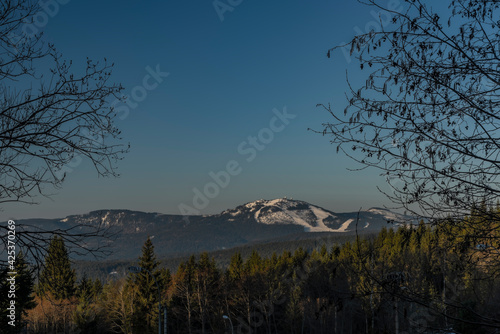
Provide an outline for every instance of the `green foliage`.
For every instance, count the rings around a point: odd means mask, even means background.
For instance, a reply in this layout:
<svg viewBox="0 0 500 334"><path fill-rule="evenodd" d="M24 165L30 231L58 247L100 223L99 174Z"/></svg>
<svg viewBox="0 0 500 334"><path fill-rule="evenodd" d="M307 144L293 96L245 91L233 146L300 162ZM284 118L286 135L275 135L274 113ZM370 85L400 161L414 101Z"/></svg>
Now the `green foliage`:
<svg viewBox="0 0 500 334"><path fill-rule="evenodd" d="M226 266L221 266L207 253L189 257L180 263L175 273L160 267L150 238L145 243L138 264L145 270L139 274L129 274L127 278L105 284L83 277L76 287L77 304L73 319L77 329L86 333L156 333L158 317L158 292L153 276L158 280L163 302L168 307L168 333L221 333L229 331L230 322L223 319L223 315L230 316L235 332L260 334L277 333L393 333L397 322L400 332L430 332L444 329L460 333L488 333L499 327L500 281L500 257L492 247L499 248L500 232L498 220L492 218L499 208L488 208L486 215L475 212L462 220L445 220L435 227L421 222L417 225L381 230L377 236L358 237L349 242L331 247L320 245L308 250L298 247L293 251L274 252L264 256L256 250L245 254L235 252ZM469 229L471 219L485 230L483 238L470 238ZM478 250L475 246L479 243L491 245L487 250Z"/></svg>
<svg viewBox="0 0 500 334"><path fill-rule="evenodd" d="M37 291L40 295L45 296L49 295L57 300L67 299L75 295L75 288L76 276L75 272L71 267L71 263L69 258L68 251L62 238L56 235L51 241L45 258L45 262L39 280Z"/></svg>
<svg viewBox="0 0 500 334"><path fill-rule="evenodd" d="M141 272L137 274L133 273L129 274L127 282L127 289L132 290L135 297L132 318L132 333L143 334L152 333L156 333L158 329L159 303L160 295L165 288L166 283L164 279L168 279L168 274L160 272L159 267L160 262L156 258L153 244L149 236L142 248L142 254L139 258L138 266L142 268Z"/></svg>
<svg viewBox="0 0 500 334"><path fill-rule="evenodd" d="M77 329L82 333L99 333L104 316L97 306L96 302L100 298L102 290L102 283L98 279L94 281L84 276L78 284L76 290L76 295L78 298L78 304L74 313L74 321Z"/></svg>

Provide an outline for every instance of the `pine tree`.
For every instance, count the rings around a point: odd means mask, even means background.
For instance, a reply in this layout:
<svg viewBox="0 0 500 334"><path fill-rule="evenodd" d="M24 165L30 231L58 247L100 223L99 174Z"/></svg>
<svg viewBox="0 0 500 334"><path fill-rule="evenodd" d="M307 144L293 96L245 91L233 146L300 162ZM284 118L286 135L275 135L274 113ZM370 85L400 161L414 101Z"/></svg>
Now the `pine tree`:
<svg viewBox="0 0 500 334"><path fill-rule="evenodd" d="M158 267L160 263L156 258L153 244L149 236L142 248L142 254L139 258L139 266L143 270L137 274L130 274L127 283L137 294L137 301L134 305L133 324L133 333L142 334L151 333L156 333L158 324L158 304L159 302L158 287L156 286L155 279L161 290L164 284L163 284L161 272Z"/></svg>
<svg viewBox="0 0 500 334"><path fill-rule="evenodd" d="M97 296L102 293L103 289L103 287L102 283L99 279L95 279L94 282L94 283L91 289L92 289L92 294L95 296Z"/></svg>
<svg viewBox="0 0 500 334"><path fill-rule="evenodd" d="M238 280L241 279L243 268L243 260L240 252L236 252L238 253L233 254L231 258L229 266L227 271L228 273L229 279L233 282Z"/></svg>
<svg viewBox="0 0 500 334"><path fill-rule="evenodd" d="M57 300L67 299L75 295L75 288L76 276L75 271L71 268L71 264L68 252L63 239L56 235L51 241L45 260L44 266L39 279L38 290L40 295L45 296L49 295Z"/></svg>
<svg viewBox="0 0 500 334"><path fill-rule="evenodd" d="M78 298L78 303L73 317L76 327L83 333L95 333L97 330L101 316L97 311L95 305L96 300L100 292L96 292L94 283L92 279L88 279L85 274L76 288L76 294ZM101 283L98 279L95 281Z"/></svg>

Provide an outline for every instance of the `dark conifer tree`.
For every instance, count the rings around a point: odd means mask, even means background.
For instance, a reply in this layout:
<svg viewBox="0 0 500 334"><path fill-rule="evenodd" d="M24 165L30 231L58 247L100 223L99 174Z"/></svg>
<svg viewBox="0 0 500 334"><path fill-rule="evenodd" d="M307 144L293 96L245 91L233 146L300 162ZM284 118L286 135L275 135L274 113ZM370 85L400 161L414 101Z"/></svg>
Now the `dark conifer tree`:
<svg viewBox="0 0 500 334"><path fill-rule="evenodd" d="M154 246L149 236L142 248L142 254L139 258L138 266L142 268L141 272L137 274L130 274L128 278L128 284L134 291L138 295L134 304L133 325L133 333L141 334L156 333L158 325L158 305L159 301L158 288L162 291L163 284L161 272L158 267L160 263L157 259L154 250ZM155 279L158 283L158 287L155 282Z"/></svg>
<svg viewBox="0 0 500 334"><path fill-rule="evenodd" d="M78 329L83 333L95 333L97 329L99 318L93 304L98 296L94 292L94 282L90 279L88 279L85 274L78 285L76 289L76 294L78 298L78 305L75 311L74 316L74 321Z"/></svg>
<svg viewBox="0 0 500 334"><path fill-rule="evenodd" d="M69 257L68 251L62 238L56 235L51 241L39 280L38 289L38 293L43 296L49 295L57 300L67 299L75 295L75 291L76 275L74 269L71 268L71 263Z"/></svg>

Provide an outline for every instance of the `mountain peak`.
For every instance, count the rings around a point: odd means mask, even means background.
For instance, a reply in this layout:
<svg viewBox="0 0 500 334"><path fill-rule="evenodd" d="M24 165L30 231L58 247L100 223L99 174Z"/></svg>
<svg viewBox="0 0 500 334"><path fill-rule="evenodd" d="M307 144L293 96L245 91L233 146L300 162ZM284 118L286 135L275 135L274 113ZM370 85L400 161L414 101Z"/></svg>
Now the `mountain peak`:
<svg viewBox="0 0 500 334"><path fill-rule="evenodd" d="M404 216L398 213L393 212L387 208L373 207L369 209L368 208L367 212L383 216L384 217L388 220L391 221L398 221L402 222L408 220Z"/></svg>
<svg viewBox="0 0 500 334"><path fill-rule="evenodd" d="M281 205L299 202L303 202L301 201L294 200L291 198L284 197L282 198L278 198L270 200L261 199L244 204L243 206L245 206L248 208L254 207L259 205L272 206L277 205Z"/></svg>
<svg viewBox="0 0 500 334"><path fill-rule="evenodd" d="M118 210L106 209L93 211L86 214L68 216L64 219L42 220L30 220L28 225L50 230L80 228L87 226L109 227L116 235L116 239L110 240L109 244L116 253L112 257L119 258L132 257L139 253L141 245L148 236L154 236L161 255L229 248L253 242L260 242L285 238L294 238L298 236L310 238L322 237L308 232L320 232L349 234L355 231L362 233L377 232L389 222L404 222L407 217L382 208L371 208L367 211L336 213L313 204L303 201L284 197L267 200L262 199L246 203L218 214L208 215L183 216L126 210ZM87 242L97 244L103 240L90 238ZM186 217L190 223L186 225Z"/></svg>
<svg viewBox="0 0 500 334"><path fill-rule="evenodd" d="M322 208L312 205L304 201L290 199L286 197L269 200L262 199L244 204L232 210L225 210L222 214L228 214L234 217L239 216L252 216L257 223L268 225L298 225L303 227L305 232L343 232L347 229L337 229L327 225L335 220L336 216L331 212Z"/></svg>

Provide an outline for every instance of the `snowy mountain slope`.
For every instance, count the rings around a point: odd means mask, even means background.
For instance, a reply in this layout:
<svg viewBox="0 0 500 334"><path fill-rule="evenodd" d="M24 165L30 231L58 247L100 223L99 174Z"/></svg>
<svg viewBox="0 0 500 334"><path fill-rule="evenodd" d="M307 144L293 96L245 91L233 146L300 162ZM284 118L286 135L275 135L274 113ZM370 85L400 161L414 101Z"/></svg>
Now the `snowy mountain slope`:
<svg viewBox="0 0 500 334"><path fill-rule="evenodd" d="M331 212L302 201L296 201L283 198L271 200L260 200L243 205L244 209L240 207L231 213L235 215L241 210L247 209L254 213L254 218L256 222L269 225L274 224L291 224L303 226L305 232L334 232L334 230L325 225L326 221L335 217Z"/></svg>
<svg viewBox="0 0 500 334"><path fill-rule="evenodd" d="M68 216L62 219L39 219L21 220L15 223L19 229L42 228L46 230L71 229L76 232L89 227L109 228L117 237L107 241L114 253L113 258L132 258L140 254L141 247L148 236L153 237L157 254L161 255L193 253L230 248L255 242L266 242L279 239L314 238L323 234L346 234L355 232L364 233L377 232L385 226L389 227L408 222L408 218L386 209L374 208L364 211L348 213L336 213L307 202L284 198L269 200L257 200L214 215L183 216L125 210L99 210L85 214ZM388 221L396 221L400 223L388 225ZM88 243L101 241L89 239Z"/></svg>
<svg viewBox="0 0 500 334"><path fill-rule="evenodd" d="M303 227L305 232L351 232L357 230L373 230L379 229L389 221L395 222L396 225L410 222L408 217L389 211L391 210L380 208L372 208L366 211L337 214L325 209L303 201L284 198L269 200L259 200L242 205L234 209L224 211L220 216L231 215L233 220L239 216L253 216L257 223L269 225L294 225Z"/></svg>

